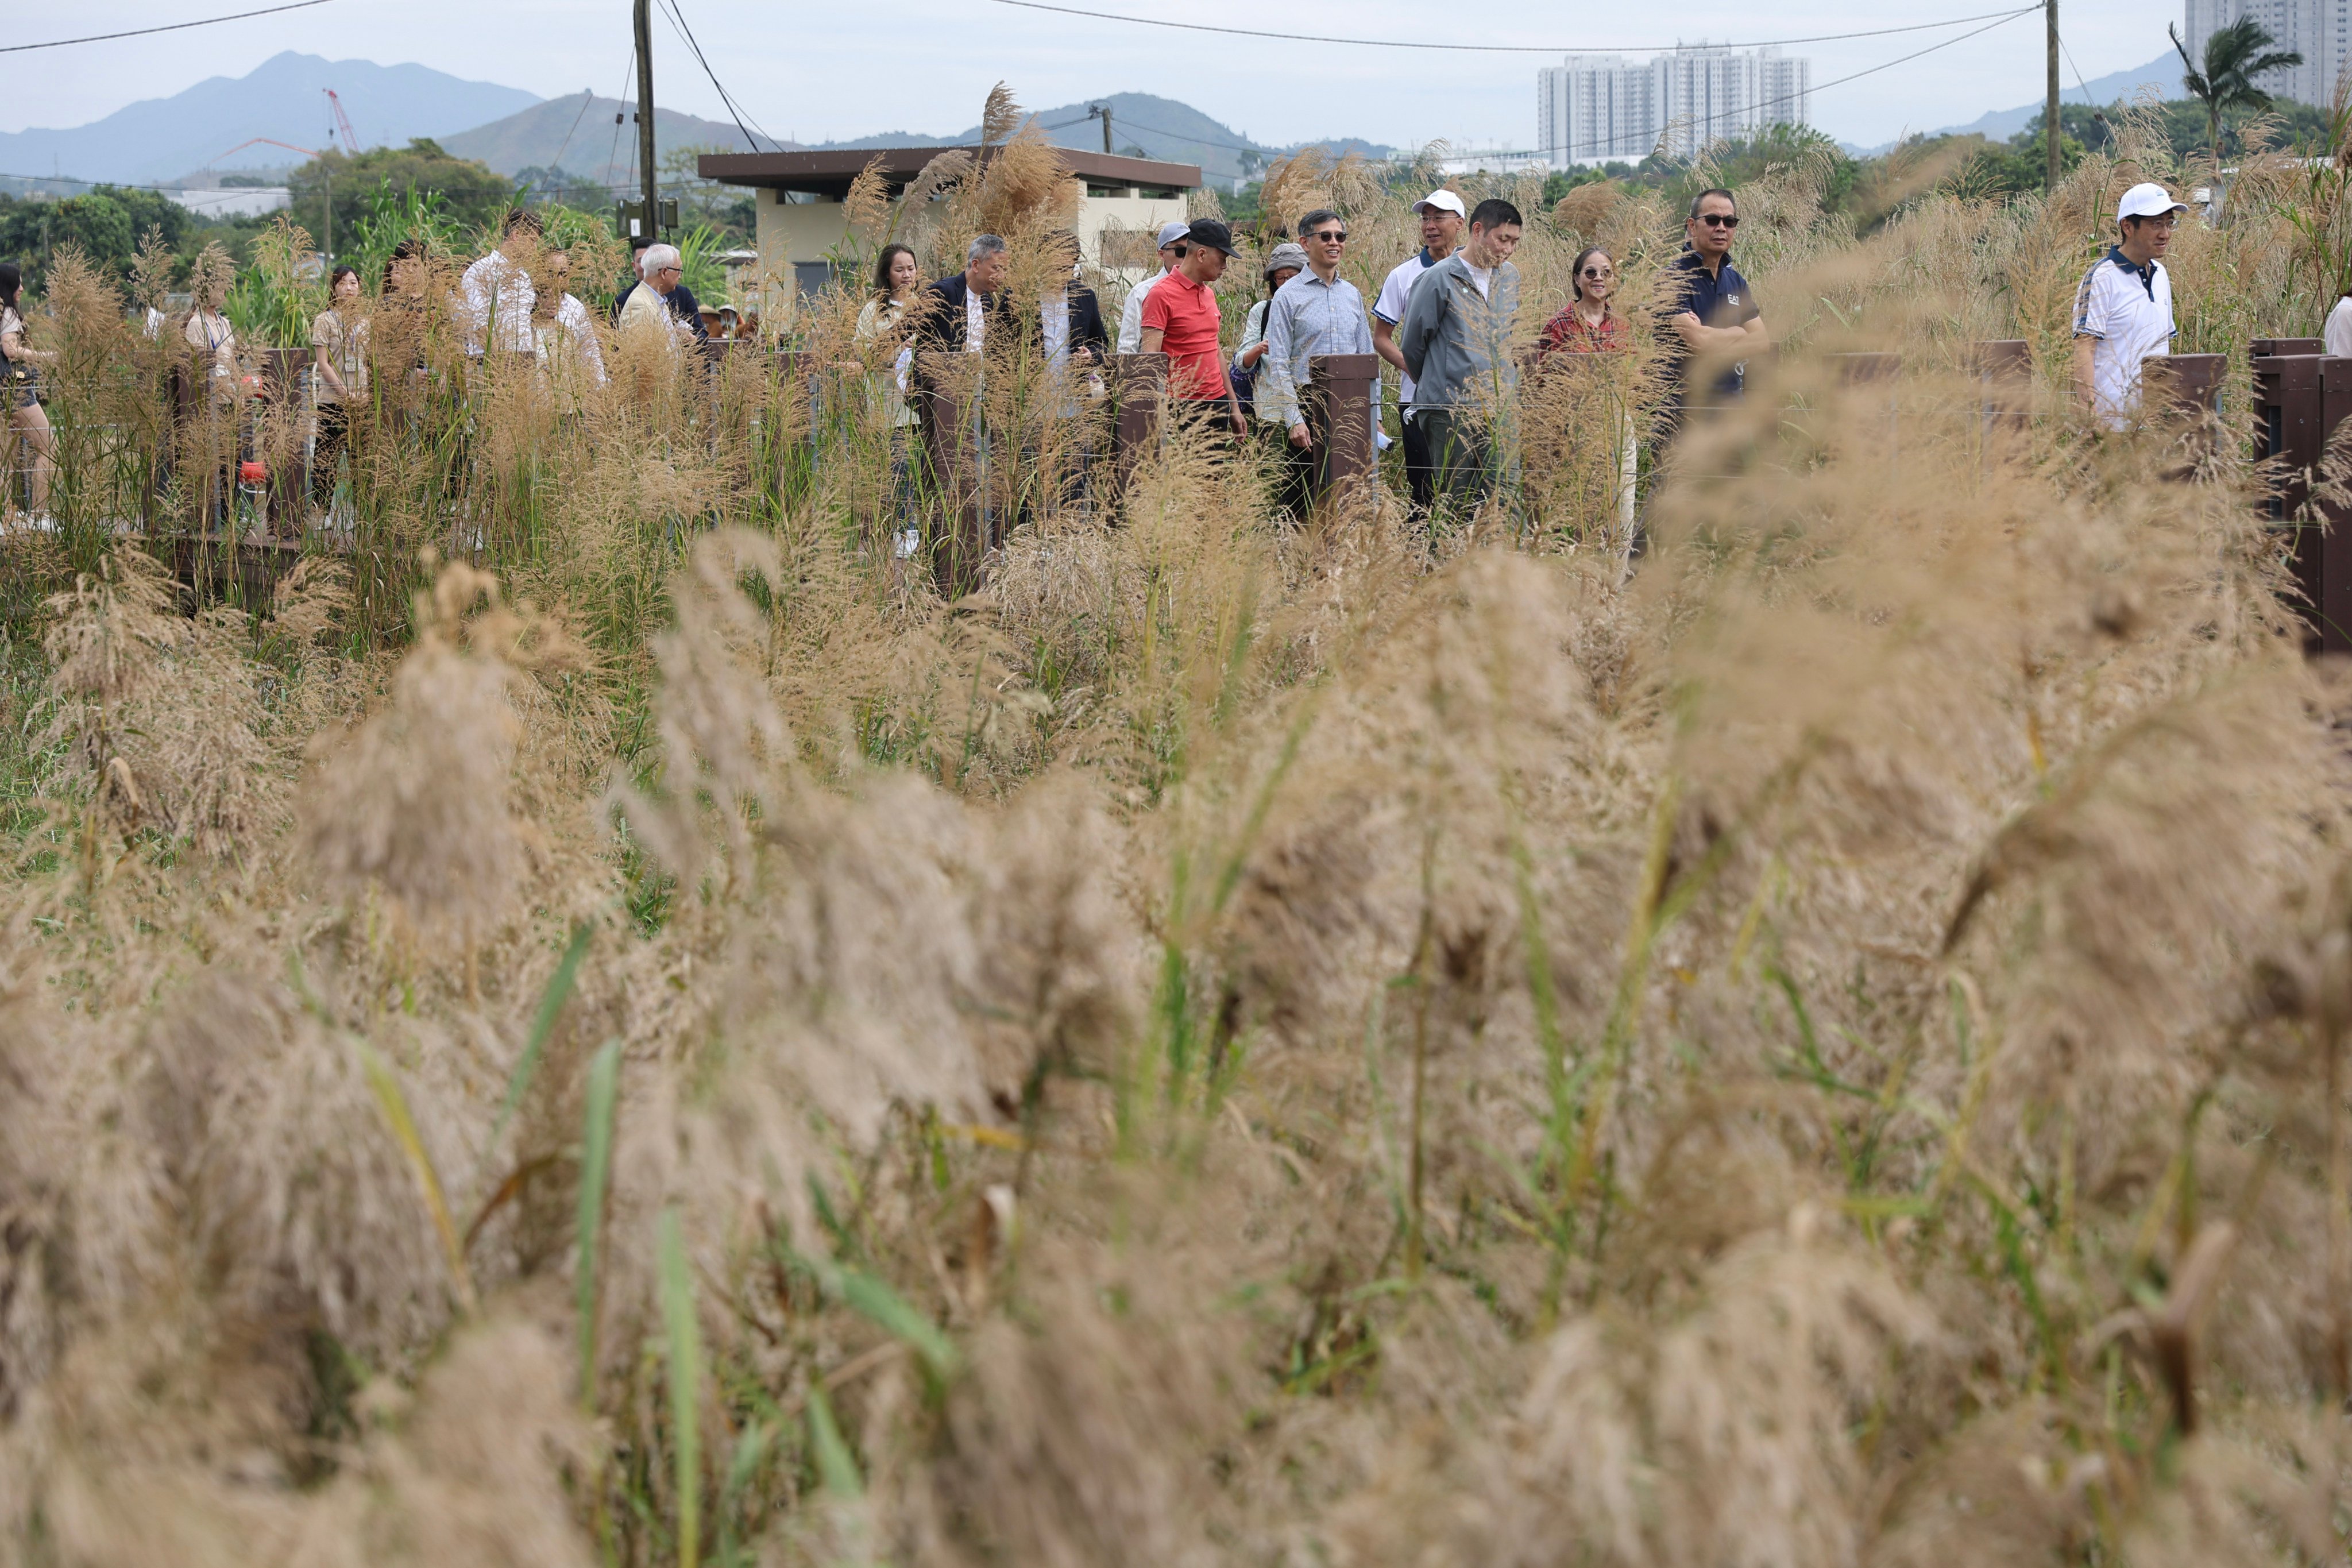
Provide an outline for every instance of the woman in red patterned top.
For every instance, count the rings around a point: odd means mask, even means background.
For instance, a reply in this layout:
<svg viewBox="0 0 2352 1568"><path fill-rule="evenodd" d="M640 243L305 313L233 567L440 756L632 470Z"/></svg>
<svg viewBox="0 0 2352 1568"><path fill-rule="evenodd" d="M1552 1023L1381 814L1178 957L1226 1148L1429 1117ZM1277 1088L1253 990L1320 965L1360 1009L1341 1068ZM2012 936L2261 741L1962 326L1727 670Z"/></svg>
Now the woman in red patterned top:
<svg viewBox="0 0 2352 1568"><path fill-rule="evenodd" d="M1597 247L1585 249L1572 264L1572 300L1545 324L1539 339L1538 360L1558 353L1580 353L1624 352L1633 346L1629 326L1612 306L1615 279L1613 263L1608 253Z"/></svg>

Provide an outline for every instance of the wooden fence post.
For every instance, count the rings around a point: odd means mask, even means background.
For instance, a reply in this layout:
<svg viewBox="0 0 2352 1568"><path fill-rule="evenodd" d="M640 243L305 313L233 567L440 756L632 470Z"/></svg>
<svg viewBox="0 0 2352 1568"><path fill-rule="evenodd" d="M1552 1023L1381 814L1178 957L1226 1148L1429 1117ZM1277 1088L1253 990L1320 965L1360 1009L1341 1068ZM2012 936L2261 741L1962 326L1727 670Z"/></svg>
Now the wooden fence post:
<svg viewBox="0 0 2352 1568"><path fill-rule="evenodd" d="M1375 354L1311 355L1307 421L1316 447L1315 499L1318 502L1329 495L1344 499L1351 489L1377 481L1377 449L1372 434L1381 362Z"/></svg>
<svg viewBox="0 0 2352 1568"><path fill-rule="evenodd" d="M1113 386L1117 403L1114 431L1113 494L1122 494L1145 450L1158 450L1162 430L1161 421L1165 406L1169 361L1164 353L1118 354L1113 361Z"/></svg>
<svg viewBox="0 0 2352 1568"><path fill-rule="evenodd" d="M2352 506L2323 501L2318 510L2325 529L2307 528L2301 536L2299 555L2307 551L2312 562L2307 573L2298 569L2313 607L2315 637L2305 645L2328 653L2352 652ZM2321 383L2319 451L2324 457L2338 432L2352 416L2352 359L2329 356L2318 360Z"/></svg>

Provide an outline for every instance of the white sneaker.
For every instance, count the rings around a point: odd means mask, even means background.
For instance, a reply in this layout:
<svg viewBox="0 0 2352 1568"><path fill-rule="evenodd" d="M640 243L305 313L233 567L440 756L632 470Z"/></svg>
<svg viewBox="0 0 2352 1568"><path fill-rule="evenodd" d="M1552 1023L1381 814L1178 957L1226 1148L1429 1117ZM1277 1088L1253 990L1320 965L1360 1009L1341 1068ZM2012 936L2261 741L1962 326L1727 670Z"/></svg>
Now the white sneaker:
<svg viewBox="0 0 2352 1568"><path fill-rule="evenodd" d="M916 555L919 547L919 531L915 529L906 529L898 534L896 543L896 554L898 559L903 560L909 559Z"/></svg>

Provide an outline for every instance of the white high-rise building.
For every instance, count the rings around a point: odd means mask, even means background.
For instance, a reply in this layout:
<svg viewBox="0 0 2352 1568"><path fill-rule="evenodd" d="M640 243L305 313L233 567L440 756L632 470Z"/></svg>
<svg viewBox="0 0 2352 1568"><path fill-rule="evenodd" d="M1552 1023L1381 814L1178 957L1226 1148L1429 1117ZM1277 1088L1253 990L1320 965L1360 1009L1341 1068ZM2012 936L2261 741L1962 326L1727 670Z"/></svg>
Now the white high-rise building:
<svg viewBox="0 0 2352 1568"><path fill-rule="evenodd" d="M1539 69L1538 148L1552 166L1606 160L1637 161L1657 151L1685 156L1709 142L1753 134L1774 123L1804 124L1810 118L1810 60L1780 55L1777 49L1738 50L1701 44L1636 61L1616 55L1568 56L1560 66Z"/></svg>
<svg viewBox="0 0 2352 1568"><path fill-rule="evenodd" d="M2352 0L2185 0L2183 39L2191 58L2202 68L2204 45L2212 33L2245 16L2252 16L2271 35L2273 48L2300 52L2304 64L2263 74L2256 84L2274 95L2320 106L2330 104L2336 85L2352 54Z"/></svg>

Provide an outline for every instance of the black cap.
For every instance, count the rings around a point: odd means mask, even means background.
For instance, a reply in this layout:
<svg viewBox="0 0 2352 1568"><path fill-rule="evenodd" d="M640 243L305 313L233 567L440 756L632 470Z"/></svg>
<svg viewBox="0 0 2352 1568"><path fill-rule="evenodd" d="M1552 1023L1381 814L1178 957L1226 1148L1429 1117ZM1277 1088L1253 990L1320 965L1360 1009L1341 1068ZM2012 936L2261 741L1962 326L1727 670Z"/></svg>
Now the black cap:
<svg viewBox="0 0 2352 1568"><path fill-rule="evenodd" d="M1230 258L1237 256L1228 226L1221 221L1204 218L1192 221L1185 237L1190 244L1204 246L1218 251Z"/></svg>

